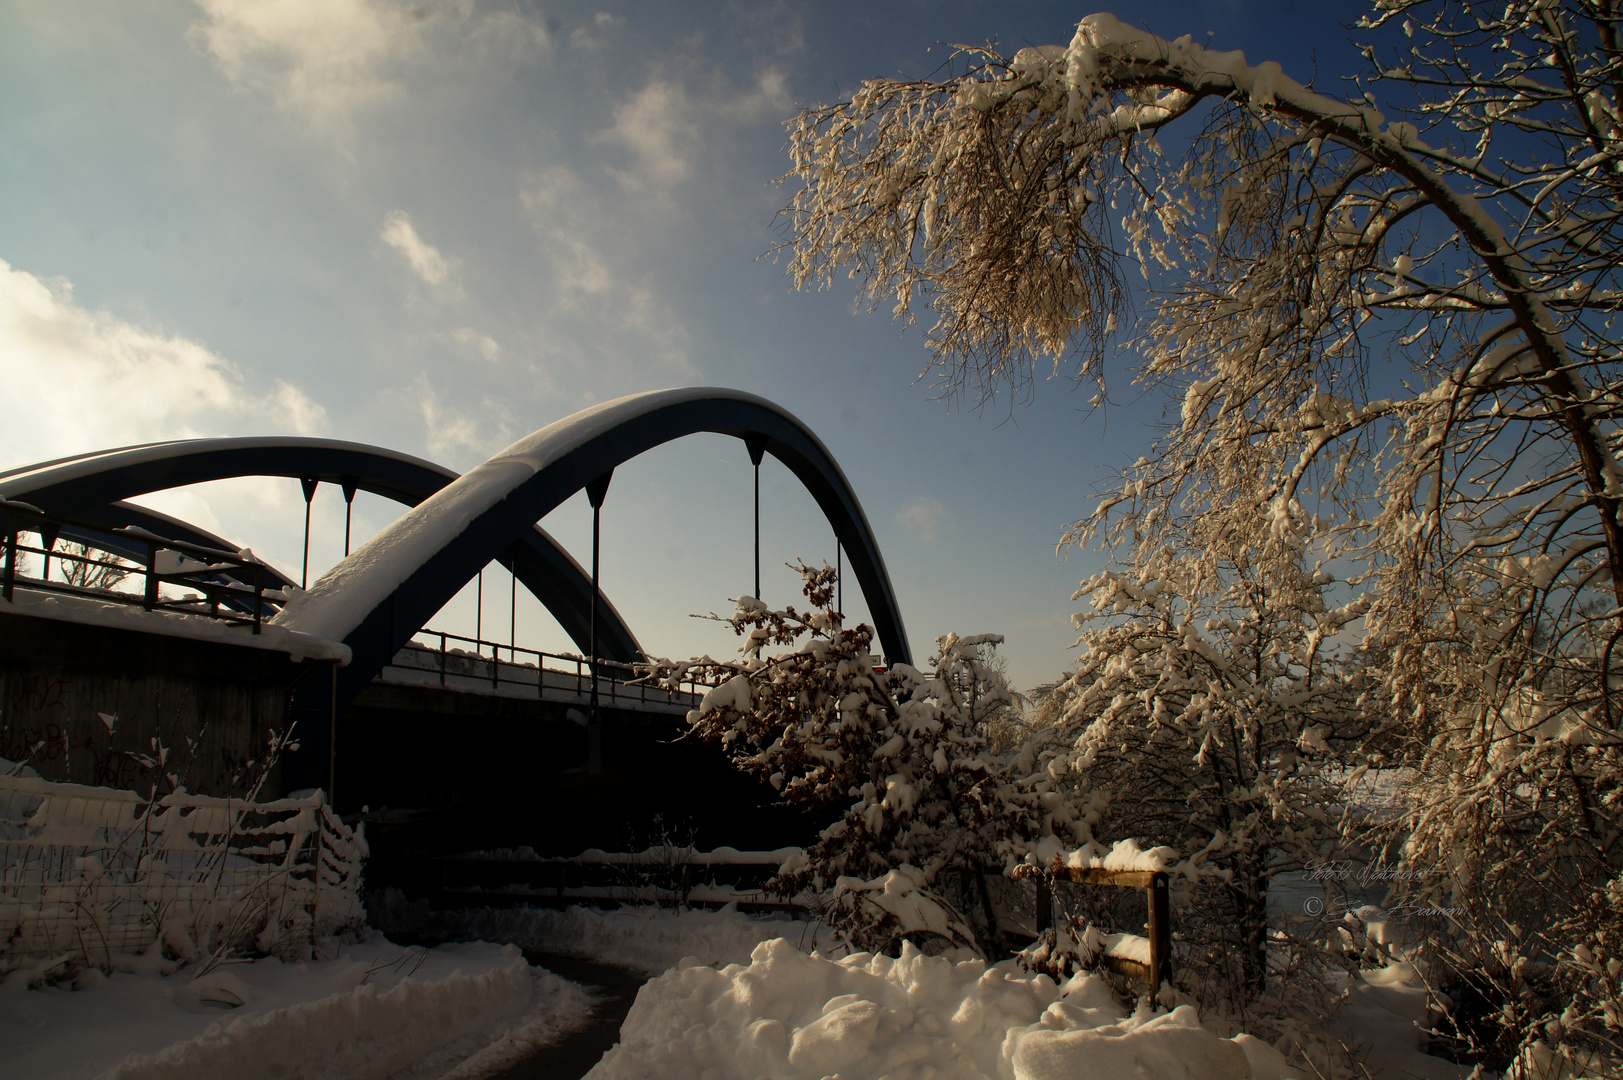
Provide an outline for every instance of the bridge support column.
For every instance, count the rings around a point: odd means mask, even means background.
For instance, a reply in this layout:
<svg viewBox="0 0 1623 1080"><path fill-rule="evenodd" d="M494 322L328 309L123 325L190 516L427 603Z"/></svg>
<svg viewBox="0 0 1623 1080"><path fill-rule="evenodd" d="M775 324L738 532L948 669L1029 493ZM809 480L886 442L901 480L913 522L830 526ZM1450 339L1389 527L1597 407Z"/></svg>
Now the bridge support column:
<svg viewBox="0 0 1623 1080"><path fill-rule="evenodd" d="M357 478L347 476L342 478L341 484L346 506L345 519L344 546L344 557L348 558L351 542L351 524L353 503L358 487L359 482Z"/></svg>
<svg viewBox="0 0 1623 1080"><path fill-rule="evenodd" d="M309 548L311 521L311 509L313 498L319 484L319 479L314 477L302 477L300 481L306 505L304 520L303 559L300 588L308 589Z"/></svg>
<svg viewBox="0 0 1623 1080"><path fill-rule="evenodd" d="M588 774L602 773L602 718L599 705L598 628L600 564L600 510L613 474L613 469L588 484L586 489L593 512L592 545L592 588L590 626L590 659L591 682L588 717Z"/></svg>
<svg viewBox="0 0 1623 1080"><path fill-rule="evenodd" d="M759 471L766 447L766 440L757 434L745 438L746 446L754 471L754 597L759 600L761 596L760 553L760 480Z"/></svg>

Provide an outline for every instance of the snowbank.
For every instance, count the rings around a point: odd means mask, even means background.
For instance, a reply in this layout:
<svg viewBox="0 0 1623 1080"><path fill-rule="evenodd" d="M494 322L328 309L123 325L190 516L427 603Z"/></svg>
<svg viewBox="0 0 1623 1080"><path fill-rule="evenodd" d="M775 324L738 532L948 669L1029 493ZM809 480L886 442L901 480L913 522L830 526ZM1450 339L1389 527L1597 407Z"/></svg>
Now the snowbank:
<svg viewBox="0 0 1623 1080"><path fill-rule="evenodd" d="M77 989L28 990L20 972L0 987L0 1078L105 1077L115 1080L210 1078L344 1078L472 1078L489 1075L587 1022L592 1000L581 987L529 966L515 947L475 943L426 950L401 948L375 935L364 943L347 947L333 960L290 964L271 959L221 966L198 978L190 968L165 977L161 960L107 977L90 968L76 982Z"/></svg>
<svg viewBox="0 0 1623 1080"><path fill-rule="evenodd" d="M536 951L573 956L653 974L667 971L685 960L719 966L747 962L760 942L786 937L810 947L830 945L832 940L819 940L814 924L781 917L751 917L729 907L714 911L680 911L658 908L626 908L608 911L577 907L560 910L522 907L510 909L476 909L438 913L433 931L441 935L513 942Z"/></svg>
<svg viewBox="0 0 1623 1080"><path fill-rule="evenodd" d="M787 940L775 939L757 945L748 962L718 970L690 962L644 985L622 1028L621 1041L588 1076L594 1080L691 1077L788 1080L838 1075L844 1080L886 1076L965 1078L1011 1076L1018 1080L1109 1080L1140 1075L1165 1080L1278 1080L1291 1075L1278 1051L1246 1035L1227 1040L1201 1027L1192 1008L1185 1005L1169 1013L1124 1015L1107 985L1096 976L1078 976L1061 988L1045 975L1029 976L1010 966L923 956L908 945L899 959L859 953L837 961L801 953Z"/></svg>
<svg viewBox="0 0 1623 1080"><path fill-rule="evenodd" d="M1424 983L1410 963L1396 962L1379 969L1339 977L1340 987L1346 991L1346 1005L1334 1024L1358 1050L1362 1062L1377 1077L1402 1077L1417 1080L1466 1080L1473 1069L1423 1052L1423 1025L1427 1016L1427 995Z"/></svg>

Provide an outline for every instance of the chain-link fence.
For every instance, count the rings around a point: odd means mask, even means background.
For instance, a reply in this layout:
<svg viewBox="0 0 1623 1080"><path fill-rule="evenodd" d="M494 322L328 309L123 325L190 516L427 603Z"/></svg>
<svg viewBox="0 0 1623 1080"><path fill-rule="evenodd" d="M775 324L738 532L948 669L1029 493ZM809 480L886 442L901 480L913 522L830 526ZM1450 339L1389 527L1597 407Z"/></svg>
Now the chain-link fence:
<svg viewBox="0 0 1623 1080"><path fill-rule="evenodd" d="M178 793L147 801L133 792L0 775L0 972L34 960L74 960L106 968L115 954L141 952L160 940L168 954L185 959L265 954L294 959L319 940L365 923L358 890L367 848L362 830L345 827L320 795L262 803Z"/></svg>

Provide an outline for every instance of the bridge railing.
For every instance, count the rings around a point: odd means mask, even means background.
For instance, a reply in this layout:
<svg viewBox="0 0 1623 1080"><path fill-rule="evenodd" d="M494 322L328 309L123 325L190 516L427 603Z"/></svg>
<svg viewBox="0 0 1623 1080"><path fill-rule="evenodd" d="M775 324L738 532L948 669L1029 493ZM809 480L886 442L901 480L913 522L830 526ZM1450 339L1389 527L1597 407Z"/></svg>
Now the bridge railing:
<svg viewBox="0 0 1623 1080"><path fill-rule="evenodd" d="M109 528L104 524L51 514L25 502L0 499L0 596L10 603L19 584L28 590L194 615L250 627L255 635L288 598L274 572L248 554L172 540L138 527ZM397 653L381 677L386 681L421 683L423 674L442 687L474 691L487 685L495 695L588 700L593 662L579 655L553 653L425 628ZM688 679L676 691L647 683L631 664L598 660L599 696L601 704L683 712L696 706L707 687ZM24 573L22 562L27 555L41 559L39 574ZM69 551L57 546L66 535L84 544L84 551ZM52 563L63 568L56 581L51 578ZM135 560L113 555L113 550L136 554Z"/></svg>
<svg viewBox="0 0 1623 1080"><path fill-rule="evenodd" d="M381 681L422 685L436 685L448 689L488 693L498 696L587 702L591 691L592 661L580 655L555 653L425 628L395 655L380 675ZM694 708L707 687L692 680L684 681L678 691L643 682L635 666L601 658L597 663L600 703L609 706L676 711Z"/></svg>
<svg viewBox="0 0 1623 1080"><path fill-rule="evenodd" d="M275 612L286 595L274 586L279 584L252 555L172 540L137 527L109 528L102 524L51 514L24 502L0 499L0 526L3 555L0 559L0 597L11 603L19 582L30 590L71 595L158 610L204 615L214 619L251 626L253 633L259 634L262 620ZM57 550L57 542L66 534L85 541L83 553ZM39 577L24 574L20 563L25 555L38 555L42 561ZM108 557L110 551L96 543L100 537L114 550L141 552L140 562ZM65 568L61 580L50 580L52 561ZM121 587L127 582L139 582L139 589Z"/></svg>

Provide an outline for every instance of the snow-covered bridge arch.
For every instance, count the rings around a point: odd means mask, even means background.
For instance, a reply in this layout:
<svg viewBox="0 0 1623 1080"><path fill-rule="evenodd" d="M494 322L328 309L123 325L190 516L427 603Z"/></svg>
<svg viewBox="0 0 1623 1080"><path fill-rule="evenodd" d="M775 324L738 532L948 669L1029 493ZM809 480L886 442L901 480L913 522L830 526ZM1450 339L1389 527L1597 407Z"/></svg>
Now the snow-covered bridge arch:
<svg viewBox="0 0 1623 1080"><path fill-rule="evenodd" d="M284 608L273 622L287 628L346 643L352 662L337 674L336 707L340 709L383 668L405 642L485 565L569 497L646 450L693 433L712 432L740 437L778 458L804 485L832 525L868 603L880 642L893 661L910 662L910 652L894 592L869 524L845 476L820 440L794 416L766 399L734 390L701 387L639 393L590 408L536 431L434 493L376 535Z"/></svg>

